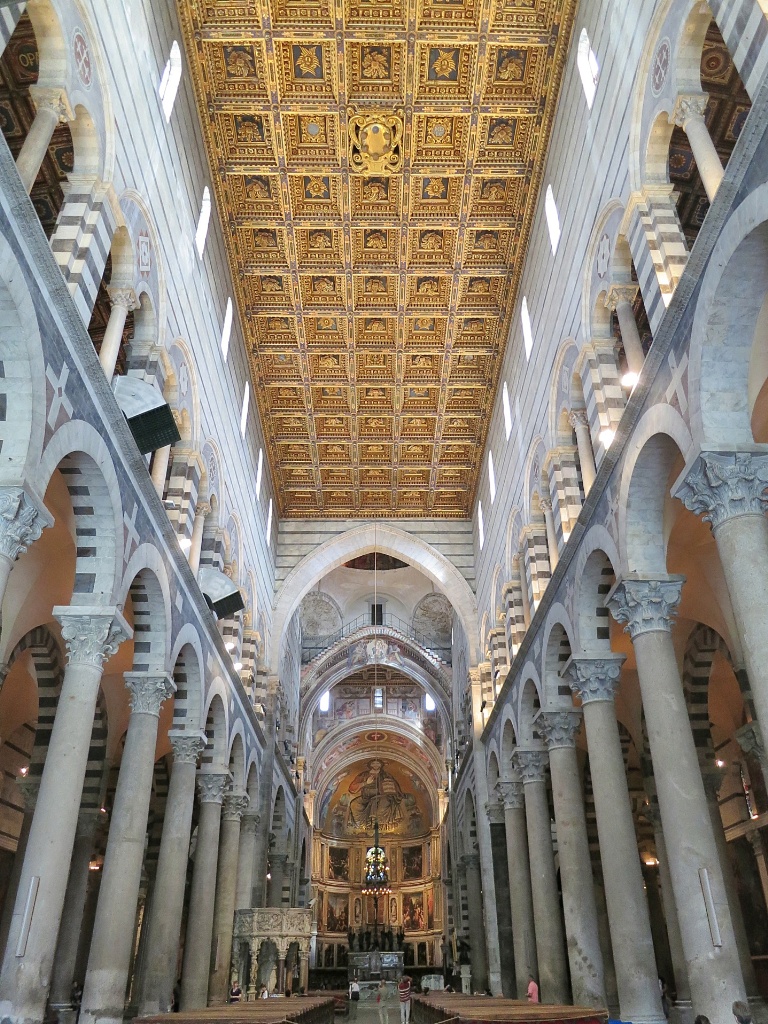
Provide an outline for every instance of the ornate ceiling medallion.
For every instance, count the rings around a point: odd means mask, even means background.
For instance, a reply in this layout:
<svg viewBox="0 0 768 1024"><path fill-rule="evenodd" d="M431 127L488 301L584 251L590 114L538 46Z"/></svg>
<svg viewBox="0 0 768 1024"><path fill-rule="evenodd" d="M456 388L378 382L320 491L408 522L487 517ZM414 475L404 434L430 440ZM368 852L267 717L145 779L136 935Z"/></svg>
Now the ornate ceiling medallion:
<svg viewBox="0 0 768 1024"><path fill-rule="evenodd" d="M391 174L401 170L403 161L401 145L403 130L402 110L397 110L391 114L370 113L358 114L354 108L349 108L349 117L348 128L350 144L349 155L350 166L354 171L371 174Z"/></svg>

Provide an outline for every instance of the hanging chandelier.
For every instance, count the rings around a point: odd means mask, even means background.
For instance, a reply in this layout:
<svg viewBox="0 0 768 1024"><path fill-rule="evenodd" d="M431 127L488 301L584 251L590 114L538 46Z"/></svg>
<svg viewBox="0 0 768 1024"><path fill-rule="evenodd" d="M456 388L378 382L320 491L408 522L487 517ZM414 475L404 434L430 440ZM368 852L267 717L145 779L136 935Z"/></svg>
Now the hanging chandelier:
<svg viewBox="0 0 768 1024"><path fill-rule="evenodd" d="M391 894L389 874L389 868L385 852L379 844L379 830L378 819L374 825L374 845L366 852L365 873L362 891L363 895L372 895L377 899L382 896Z"/></svg>

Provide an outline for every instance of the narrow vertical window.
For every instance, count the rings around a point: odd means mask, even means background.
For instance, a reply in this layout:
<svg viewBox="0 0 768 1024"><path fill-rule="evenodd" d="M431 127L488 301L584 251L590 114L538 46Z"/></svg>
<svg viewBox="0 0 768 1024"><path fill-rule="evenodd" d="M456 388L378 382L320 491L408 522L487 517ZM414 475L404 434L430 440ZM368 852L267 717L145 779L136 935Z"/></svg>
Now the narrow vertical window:
<svg viewBox="0 0 768 1024"><path fill-rule="evenodd" d="M428 712L433 712L436 706L434 700L429 693L425 693L425 710Z"/></svg>
<svg viewBox="0 0 768 1024"><path fill-rule="evenodd" d="M241 437L245 437L249 407L250 389L248 382L246 382L243 395L240 420L240 429Z"/></svg>
<svg viewBox="0 0 768 1024"><path fill-rule="evenodd" d="M496 492L496 486L495 471L492 453L489 449L488 454L488 471L489 487L491 502L492 505L495 500Z"/></svg>
<svg viewBox="0 0 768 1024"><path fill-rule="evenodd" d="M255 492L257 501L259 500L263 470L263 449L260 448L258 456L256 480Z"/></svg>
<svg viewBox="0 0 768 1024"><path fill-rule="evenodd" d="M320 699L319 709L322 714L328 713L330 706L330 691L325 691L322 695Z"/></svg>
<svg viewBox="0 0 768 1024"><path fill-rule="evenodd" d="M223 359L226 361L228 354L233 318L233 306L231 297L227 299L227 303L221 337L221 348Z"/></svg>
<svg viewBox="0 0 768 1024"><path fill-rule="evenodd" d="M211 200L209 188L206 186L203 192L200 211L195 236L195 245L200 259L202 259L211 215Z"/></svg>
<svg viewBox="0 0 768 1024"><path fill-rule="evenodd" d="M266 536L267 546L270 546L271 537L271 533L273 510L273 503L271 497L269 501L268 511L266 532Z"/></svg>
<svg viewBox="0 0 768 1024"><path fill-rule="evenodd" d="M180 83L182 71L181 51L178 42L174 39L159 85L158 92L166 121L169 122Z"/></svg>
<svg viewBox="0 0 768 1024"><path fill-rule="evenodd" d="M553 256L556 254L561 232L558 212L551 185L548 185L545 196L545 212Z"/></svg>
<svg viewBox="0 0 768 1024"><path fill-rule="evenodd" d="M482 551L484 543L484 525L482 503L478 502L478 524L479 546Z"/></svg>
<svg viewBox="0 0 768 1024"><path fill-rule="evenodd" d="M383 710L383 688L378 687L374 689L374 710Z"/></svg>
<svg viewBox="0 0 768 1024"><path fill-rule="evenodd" d="M579 39L577 57L577 66L588 107L591 111L595 96L599 77L599 65L596 57L591 47L589 38L586 29L582 29Z"/></svg>
<svg viewBox="0 0 768 1024"><path fill-rule="evenodd" d="M506 381L503 384L502 398L505 432L505 436L508 441L512 428L512 417L508 387Z"/></svg>
<svg viewBox="0 0 768 1024"><path fill-rule="evenodd" d="M526 359L529 361L533 346L533 340L531 324L527 301L527 297L524 296L522 300L521 313L521 320L525 347Z"/></svg>

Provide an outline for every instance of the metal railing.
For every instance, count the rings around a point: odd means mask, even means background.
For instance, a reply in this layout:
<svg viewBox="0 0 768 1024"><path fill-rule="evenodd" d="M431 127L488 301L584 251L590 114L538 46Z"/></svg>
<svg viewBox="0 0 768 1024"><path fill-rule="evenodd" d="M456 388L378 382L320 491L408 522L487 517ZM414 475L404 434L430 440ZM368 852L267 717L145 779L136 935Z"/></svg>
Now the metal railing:
<svg viewBox="0 0 768 1024"><path fill-rule="evenodd" d="M301 658L302 664L307 664L344 638L366 628L381 626L397 631L412 640L447 664L451 664L451 645L439 645L434 638L414 629L411 623L391 613L384 613L381 622L373 623L370 615L363 614L345 624L337 631L331 634L320 636L303 636L302 641L302 649Z"/></svg>

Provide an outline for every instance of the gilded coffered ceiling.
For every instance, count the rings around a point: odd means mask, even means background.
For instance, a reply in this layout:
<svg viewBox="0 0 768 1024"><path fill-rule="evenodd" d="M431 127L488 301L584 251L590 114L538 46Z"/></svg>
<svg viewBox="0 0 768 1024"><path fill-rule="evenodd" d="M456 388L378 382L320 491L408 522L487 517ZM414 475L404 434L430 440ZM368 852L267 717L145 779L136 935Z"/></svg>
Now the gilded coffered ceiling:
<svg viewBox="0 0 768 1024"><path fill-rule="evenodd" d="M490 413L538 189L572 21L575 0L178 0L220 216L223 224L282 516L465 516L470 514Z"/></svg>

